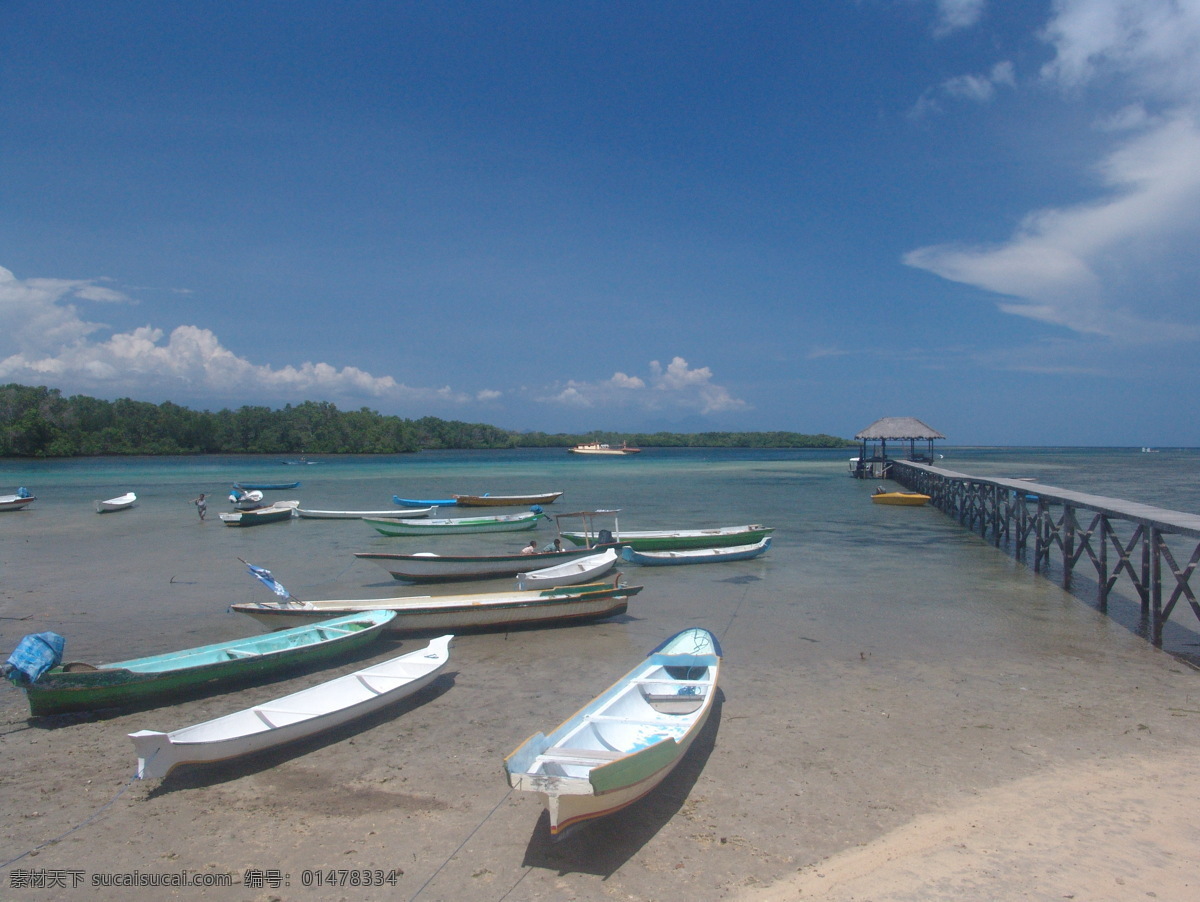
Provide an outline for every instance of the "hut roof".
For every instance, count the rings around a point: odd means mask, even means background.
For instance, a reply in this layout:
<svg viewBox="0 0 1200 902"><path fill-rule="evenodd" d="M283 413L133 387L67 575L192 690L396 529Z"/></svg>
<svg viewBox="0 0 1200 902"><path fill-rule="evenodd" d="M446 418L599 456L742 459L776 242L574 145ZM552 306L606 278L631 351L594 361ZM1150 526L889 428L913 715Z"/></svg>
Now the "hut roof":
<svg viewBox="0 0 1200 902"><path fill-rule="evenodd" d="M916 418L906 417L886 417L878 420L854 437L858 440L880 440L919 439L923 440L946 439L943 435Z"/></svg>

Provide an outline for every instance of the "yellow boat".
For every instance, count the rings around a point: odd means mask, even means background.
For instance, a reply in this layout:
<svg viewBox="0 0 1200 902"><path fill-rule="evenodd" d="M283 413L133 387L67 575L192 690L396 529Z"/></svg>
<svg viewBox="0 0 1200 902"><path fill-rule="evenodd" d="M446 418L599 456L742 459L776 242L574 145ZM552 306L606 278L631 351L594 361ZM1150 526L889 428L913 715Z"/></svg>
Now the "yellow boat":
<svg viewBox="0 0 1200 902"><path fill-rule="evenodd" d="M873 503L906 506L920 506L925 504L930 500L930 496L918 493L902 492L886 492L879 490L871 496Z"/></svg>

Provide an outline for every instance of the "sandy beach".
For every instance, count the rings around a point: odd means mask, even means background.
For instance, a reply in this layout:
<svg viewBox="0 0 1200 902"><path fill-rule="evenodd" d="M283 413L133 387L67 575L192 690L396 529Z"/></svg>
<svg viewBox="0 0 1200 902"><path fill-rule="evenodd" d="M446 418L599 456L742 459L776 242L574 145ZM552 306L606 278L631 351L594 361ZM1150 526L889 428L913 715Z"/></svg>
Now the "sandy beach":
<svg viewBox="0 0 1200 902"><path fill-rule="evenodd" d="M588 626L457 637L447 672L428 690L384 712L300 744L218 766L181 768L162 781L137 781L130 731L175 729L261 702L416 648L423 639L385 640L326 670L155 708L30 720L22 692L0 686L0 897L6 899L441 900L848 900L1194 898L1200 779L1200 673L933 510L904 511L906 530L865 497L872 487L786 464L751 464L766 489L722 520L787 523L788 500L775 500L775 486L792 479L817 515L778 532L769 555L739 564L631 571L645 587L624 617ZM258 629L224 606L266 594L237 561L239 556L268 566L302 597L380 596L406 590L349 553L366 547L361 524L291 523L242 532L197 519L184 505L194 492L175 491L159 512L153 497L120 522L85 513L4 521L28 536L0 546L0 626L7 647L24 633L53 628L67 636L69 660L117 660L134 645L145 654L245 635ZM646 800L552 844L538 798L508 791L502 759L533 732L551 729L674 631L689 624L710 628L725 646L721 690L714 716L680 767ZM672 488L660 478L643 489L621 474L629 507ZM741 464L727 475L681 474L689 493L697 478L751 485ZM679 516L694 521L712 517L700 509Z"/></svg>

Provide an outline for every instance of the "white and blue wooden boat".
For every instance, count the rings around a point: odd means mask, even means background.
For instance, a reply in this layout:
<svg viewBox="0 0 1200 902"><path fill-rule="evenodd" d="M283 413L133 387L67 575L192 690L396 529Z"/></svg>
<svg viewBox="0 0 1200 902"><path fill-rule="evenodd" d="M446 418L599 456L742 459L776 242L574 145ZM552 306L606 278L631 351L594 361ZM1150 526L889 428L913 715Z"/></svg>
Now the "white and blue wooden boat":
<svg viewBox="0 0 1200 902"><path fill-rule="evenodd" d="M378 637L395 615L390 610L358 613L269 634L253 636L151 656L97 665L75 662L52 667L32 683L18 682L18 687L26 691L31 715L38 716L111 707L141 705L192 693L205 692L245 683L295 668L316 664L352 652Z"/></svg>
<svg viewBox="0 0 1200 902"><path fill-rule="evenodd" d="M543 514L539 509L519 513L456 518L396 519L363 518L365 522L385 536L419 536L515 531L535 528Z"/></svg>
<svg viewBox="0 0 1200 902"><path fill-rule="evenodd" d="M36 500L36 496L31 493L25 488L21 487L17 492L12 494L0 495L0 511L12 511L21 510Z"/></svg>
<svg viewBox="0 0 1200 902"><path fill-rule="evenodd" d="M393 502L398 505L405 507L444 506L454 506L458 504L456 498L428 500L408 499L402 498L397 495L393 495Z"/></svg>
<svg viewBox="0 0 1200 902"><path fill-rule="evenodd" d="M622 548L621 557L629 562L645 565L676 565L744 560L755 558L768 550L771 544L771 537L767 536L758 542L744 545L723 547L657 551L639 551L626 545Z"/></svg>
<svg viewBox="0 0 1200 902"><path fill-rule="evenodd" d="M97 513L106 513L129 509L134 506L137 500L136 494L132 492L128 492L123 495L105 500L96 500L94 504Z"/></svg>
<svg viewBox="0 0 1200 902"><path fill-rule="evenodd" d="M219 718L168 733L144 730L129 734L138 757L138 778L164 777L179 764L194 764L228 760L323 732L390 705L430 684L448 664L451 634L432 640L428 646L290 695Z"/></svg>
<svg viewBox="0 0 1200 902"><path fill-rule="evenodd" d="M520 572L516 576L518 589L533 589L575 585L594 581L614 568L618 559L616 549L611 547L602 551L558 563L548 567Z"/></svg>
<svg viewBox="0 0 1200 902"><path fill-rule="evenodd" d="M717 639L707 630L692 627L673 636L651 652L647 658L549 734L536 733L505 759L504 767L512 788L539 793L548 811L551 835L557 835L573 825L618 811L648 794L676 767L706 723L714 702L722 653Z"/></svg>

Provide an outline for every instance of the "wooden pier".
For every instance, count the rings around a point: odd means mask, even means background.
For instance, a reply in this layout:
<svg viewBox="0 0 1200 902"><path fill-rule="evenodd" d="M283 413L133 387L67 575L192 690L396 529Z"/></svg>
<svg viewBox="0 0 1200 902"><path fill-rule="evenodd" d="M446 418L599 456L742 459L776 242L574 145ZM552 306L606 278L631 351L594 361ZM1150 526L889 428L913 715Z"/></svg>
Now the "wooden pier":
<svg viewBox="0 0 1200 902"><path fill-rule="evenodd" d="M1107 612L1109 593L1123 574L1129 577L1140 599L1143 621L1148 620L1151 642L1161 649L1164 626L1183 599L1200 620L1200 606L1189 580L1200 562L1200 516L1107 497L1081 493L1020 479L972 476L918 462L892 460L889 477L909 489L931 496L931 504L996 545L1009 544L1017 557L1026 558L1032 541L1034 570L1049 566L1052 553L1061 557L1064 589L1070 590L1073 571L1085 554L1096 570L1101 611ZM1194 546L1186 566L1180 567L1166 537L1174 536L1176 545ZM1164 602L1164 574L1170 590Z"/></svg>

